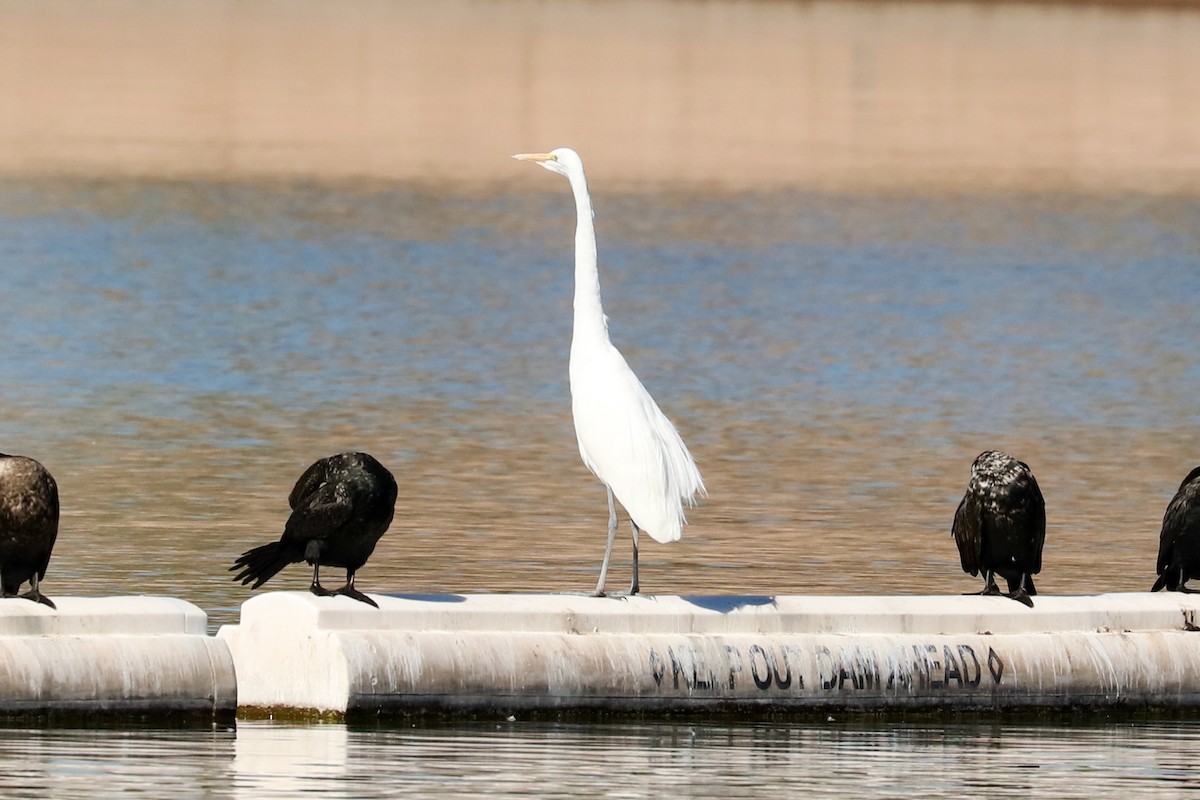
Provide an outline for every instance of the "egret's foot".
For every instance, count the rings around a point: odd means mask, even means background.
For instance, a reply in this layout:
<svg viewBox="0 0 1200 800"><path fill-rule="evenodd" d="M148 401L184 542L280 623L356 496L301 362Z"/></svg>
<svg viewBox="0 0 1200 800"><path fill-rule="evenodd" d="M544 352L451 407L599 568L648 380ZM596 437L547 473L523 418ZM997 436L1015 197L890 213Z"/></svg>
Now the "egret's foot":
<svg viewBox="0 0 1200 800"><path fill-rule="evenodd" d="M600 598L608 597L608 594L602 590L597 589L585 595L589 597Z"/></svg>
<svg viewBox="0 0 1200 800"><path fill-rule="evenodd" d="M38 591L32 590L20 596L21 597L45 605L56 610L56 605L47 597Z"/></svg>
<svg viewBox="0 0 1200 800"><path fill-rule="evenodd" d="M328 593L332 595L340 595L345 596L372 606L378 609L378 604L372 599L349 584L333 592Z"/></svg>
<svg viewBox="0 0 1200 800"><path fill-rule="evenodd" d="M1034 607L1033 601L1027 592L1023 589L1018 589L1017 591L1009 593L1006 596L1031 608Z"/></svg>
<svg viewBox="0 0 1200 800"><path fill-rule="evenodd" d="M325 597L337 594L333 591L326 589L318 583L314 583L310 585L310 592L315 595Z"/></svg>

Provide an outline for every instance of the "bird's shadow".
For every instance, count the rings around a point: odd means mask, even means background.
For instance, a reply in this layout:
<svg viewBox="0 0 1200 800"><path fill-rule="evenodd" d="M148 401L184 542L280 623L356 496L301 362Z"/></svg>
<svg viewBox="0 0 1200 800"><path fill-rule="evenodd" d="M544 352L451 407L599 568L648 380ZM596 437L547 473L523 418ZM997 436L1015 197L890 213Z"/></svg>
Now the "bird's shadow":
<svg viewBox="0 0 1200 800"><path fill-rule="evenodd" d="M682 600L705 609L723 613L729 613L745 607L774 605L776 599L772 596L681 596Z"/></svg>
<svg viewBox="0 0 1200 800"><path fill-rule="evenodd" d="M383 594L382 596L404 600L410 600L423 602L440 603L461 603L466 601L466 597L458 594Z"/></svg>

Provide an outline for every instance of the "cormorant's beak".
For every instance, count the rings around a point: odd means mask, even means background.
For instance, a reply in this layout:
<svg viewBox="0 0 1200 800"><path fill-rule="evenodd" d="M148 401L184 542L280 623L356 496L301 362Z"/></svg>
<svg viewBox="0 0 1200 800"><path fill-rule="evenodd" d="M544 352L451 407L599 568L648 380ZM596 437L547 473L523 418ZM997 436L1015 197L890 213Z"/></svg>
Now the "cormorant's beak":
<svg viewBox="0 0 1200 800"><path fill-rule="evenodd" d="M519 160L526 161L538 162L538 163L557 160L555 155L548 153L525 153L513 155L512 158Z"/></svg>

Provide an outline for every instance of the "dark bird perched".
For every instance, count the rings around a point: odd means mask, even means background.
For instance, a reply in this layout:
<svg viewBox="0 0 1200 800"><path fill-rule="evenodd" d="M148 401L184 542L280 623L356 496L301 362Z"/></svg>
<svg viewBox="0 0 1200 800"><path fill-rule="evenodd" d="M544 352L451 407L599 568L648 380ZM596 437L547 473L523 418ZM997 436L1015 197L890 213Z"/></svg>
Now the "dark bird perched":
<svg viewBox="0 0 1200 800"><path fill-rule="evenodd" d="M376 607L377 603L354 587L355 572L368 560L378 541L392 522L398 486L392 474L373 457L364 453L348 452L321 459L308 468L299 479L288 497L292 511L280 540L247 550L229 571L241 570L234 580L256 589L289 564L305 561L314 567L310 592L318 596L344 595ZM320 566L345 568L348 582L341 588L330 592L319 584Z"/></svg>
<svg viewBox="0 0 1200 800"><path fill-rule="evenodd" d="M1002 452L985 450L972 464L972 476L966 492L954 516L952 532L957 545L963 570L973 576L982 572L985 582L984 595L1001 594L995 582L995 574L1004 577L1008 583L1009 597L1033 608L1031 597L1037 593L1032 578L1041 568L1046 519L1043 496L1028 465Z"/></svg>
<svg viewBox="0 0 1200 800"><path fill-rule="evenodd" d="M1200 575L1200 465L1189 473L1168 505L1163 518L1157 564L1158 577L1151 590L1158 591L1162 589L1191 593L1195 591L1184 587L1187 580Z"/></svg>
<svg viewBox="0 0 1200 800"><path fill-rule="evenodd" d="M23 597L56 609L55 603L40 593L39 582L44 578L57 535L60 507L56 482L43 465L33 459L0 453L0 584L4 597L15 597L22 583L29 581L31 589Z"/></svg>

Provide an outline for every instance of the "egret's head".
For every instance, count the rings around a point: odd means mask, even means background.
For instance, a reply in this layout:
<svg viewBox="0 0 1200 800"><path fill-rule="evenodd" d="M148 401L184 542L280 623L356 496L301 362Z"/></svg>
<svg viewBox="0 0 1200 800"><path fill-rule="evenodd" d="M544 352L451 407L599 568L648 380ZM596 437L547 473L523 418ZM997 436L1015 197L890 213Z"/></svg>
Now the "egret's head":
<svg viewBox="0 0 1200 800"><path fill-rule="evenodd" d="M549 170L568 177L573 173L582 174L583 170L582 162L578 154L570 148L559 148L547 153L530 153L513 155L515 159L534 162Z"/></svg>

